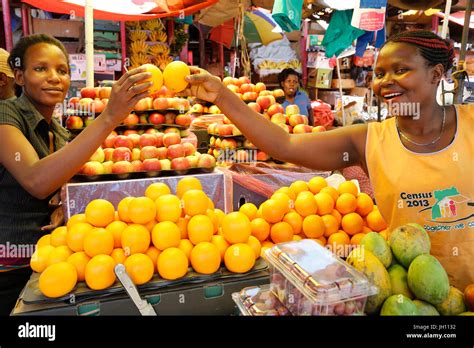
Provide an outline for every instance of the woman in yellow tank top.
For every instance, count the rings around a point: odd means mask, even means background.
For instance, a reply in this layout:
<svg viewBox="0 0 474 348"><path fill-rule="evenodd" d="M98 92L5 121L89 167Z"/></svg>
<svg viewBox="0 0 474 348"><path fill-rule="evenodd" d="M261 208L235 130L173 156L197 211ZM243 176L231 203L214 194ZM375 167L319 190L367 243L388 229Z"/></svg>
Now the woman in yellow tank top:
<svg viewBox="0 0 474 348"><path fill-rule="evenodd" d="M472 263L474 247L474 225L473 138L473 126L474 105L464 105L441 107L436 101L436 93L439 82L452 65L454 56L452 45L429 31L412 31L402 33L389 39L380 51L375 70L373 85L374 91L389 107L394 117L383 122L366 125L354 125L327 132L291 135L251 110L217 78L200 69L193 69L187 94L215 103L236 125L251 142L274 158L319 170L333 170L359 164L369 174L379 209L392 228L414 221L425 227L432 241L432 254L438 258L448 272L451 284L463 290L467 284L474 283L474 267Z"/></svg>

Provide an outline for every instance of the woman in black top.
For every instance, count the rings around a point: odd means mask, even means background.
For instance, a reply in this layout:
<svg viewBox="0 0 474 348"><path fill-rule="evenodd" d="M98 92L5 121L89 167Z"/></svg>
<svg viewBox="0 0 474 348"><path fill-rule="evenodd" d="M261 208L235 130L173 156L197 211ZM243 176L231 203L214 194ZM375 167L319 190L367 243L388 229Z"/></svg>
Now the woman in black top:
<svg viewBox="0 0 474 348"><path fill-rule="evenodd" d="M6 315L11 311L20 292L29 277L29 258L36 242L46 232L42 232L42 227L50 223L49 201L58 189L72 177L90 157L108 135L130 112L138 100L148 96L151 82L145 82L151 75L140 68L132 70L125 74L114 84L108 105L99 117L70 143L66 147L67 133L52 116L56 105L62 105L70 85L70 71L67 52L64 47L58 40L46 35L33 35L21 39L10 53L9 64L14 73L16 84L22 87L23 93L21 97L12 101L0 102L0 314ZM52 219L59 220L55 213Z"/></svg>

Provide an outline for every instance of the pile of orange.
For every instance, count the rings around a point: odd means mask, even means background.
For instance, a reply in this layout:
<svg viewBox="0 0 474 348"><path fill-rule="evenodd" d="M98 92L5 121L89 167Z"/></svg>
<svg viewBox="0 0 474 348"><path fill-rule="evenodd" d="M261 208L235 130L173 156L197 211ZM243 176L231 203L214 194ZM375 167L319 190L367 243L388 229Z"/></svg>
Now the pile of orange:
<svg viewBox="0 0 474 348"><path fill-rule="evenodd" d="M369 232L379 232L386 240L387 236L387 225L370 196L364 193L360 193L356 184L351 181L342 182L337 189L328 185L327 181L322 177L317 176L306 182L300 180L294 182L288 187L281 187L266 201L261 204L259 208L250 208L248 203L241 207L240 211L249 217L251 221L251 234L262 243L261 254L268 248L277 243L303 239L312 239L322 245L327 247L340 256L346 256L354 245L358 245L363 236Z"/></svg>
<svg viewBox="0 0 474 348"><path fill-rule="evenodd" d="M58 227L51 234L44 236L38 241L37 250L32 257L30 265L34 271L41 273L39 285L40 290L45 296L58 297L67 295L75 286L77 281L85 281L88 287L95 290L105 289L113 285L116 279L114 271L115 264L122 263L136 285L140 285L150 281L155 273L167 280L177 279L186 275L190 266L198 273L209 274L217 272L223 263L232 272L244 273L251 269L260 255L261 247L260 239L265 239L269 233L264 231L257 238L252 236L251 220L257 215L257 208L253 206L245 206L245 213L237 212L226 215L223 211L214 208L212 201L203 191L200 181L193 177L185 177L178 182L175 196L166 184L154 183L147 188L143 197L126 197L119 202L116 210L112 203L103 199L92 200L86 207L84 213L72 216L65 226Z"/></svg>

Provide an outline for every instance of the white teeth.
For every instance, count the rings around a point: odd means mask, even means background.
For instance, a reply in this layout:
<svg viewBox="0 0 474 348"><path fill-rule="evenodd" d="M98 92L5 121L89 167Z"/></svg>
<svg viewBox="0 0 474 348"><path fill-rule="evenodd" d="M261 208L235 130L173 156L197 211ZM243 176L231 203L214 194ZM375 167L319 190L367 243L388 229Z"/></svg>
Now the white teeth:
<svg viewBox="0 0 474 348"><path fill-rule="evenodd" d="M403 93L390 93L392 94L388 94L384 95L385 98L389 98L401 95Z"/></svg>

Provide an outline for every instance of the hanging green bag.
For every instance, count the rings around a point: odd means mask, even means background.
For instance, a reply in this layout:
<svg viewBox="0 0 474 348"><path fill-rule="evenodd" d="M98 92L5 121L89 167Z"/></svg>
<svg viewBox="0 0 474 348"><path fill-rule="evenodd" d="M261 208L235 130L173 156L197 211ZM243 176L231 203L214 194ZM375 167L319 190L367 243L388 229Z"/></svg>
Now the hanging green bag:
<svg viewBox="0 0 474 348"><path fill-rule="evenodd" d="M303 0L275 0L272 12L272 17L285 32L290 32L296 30L300 30L300 25L302 17L302 12Z"/></svg>

